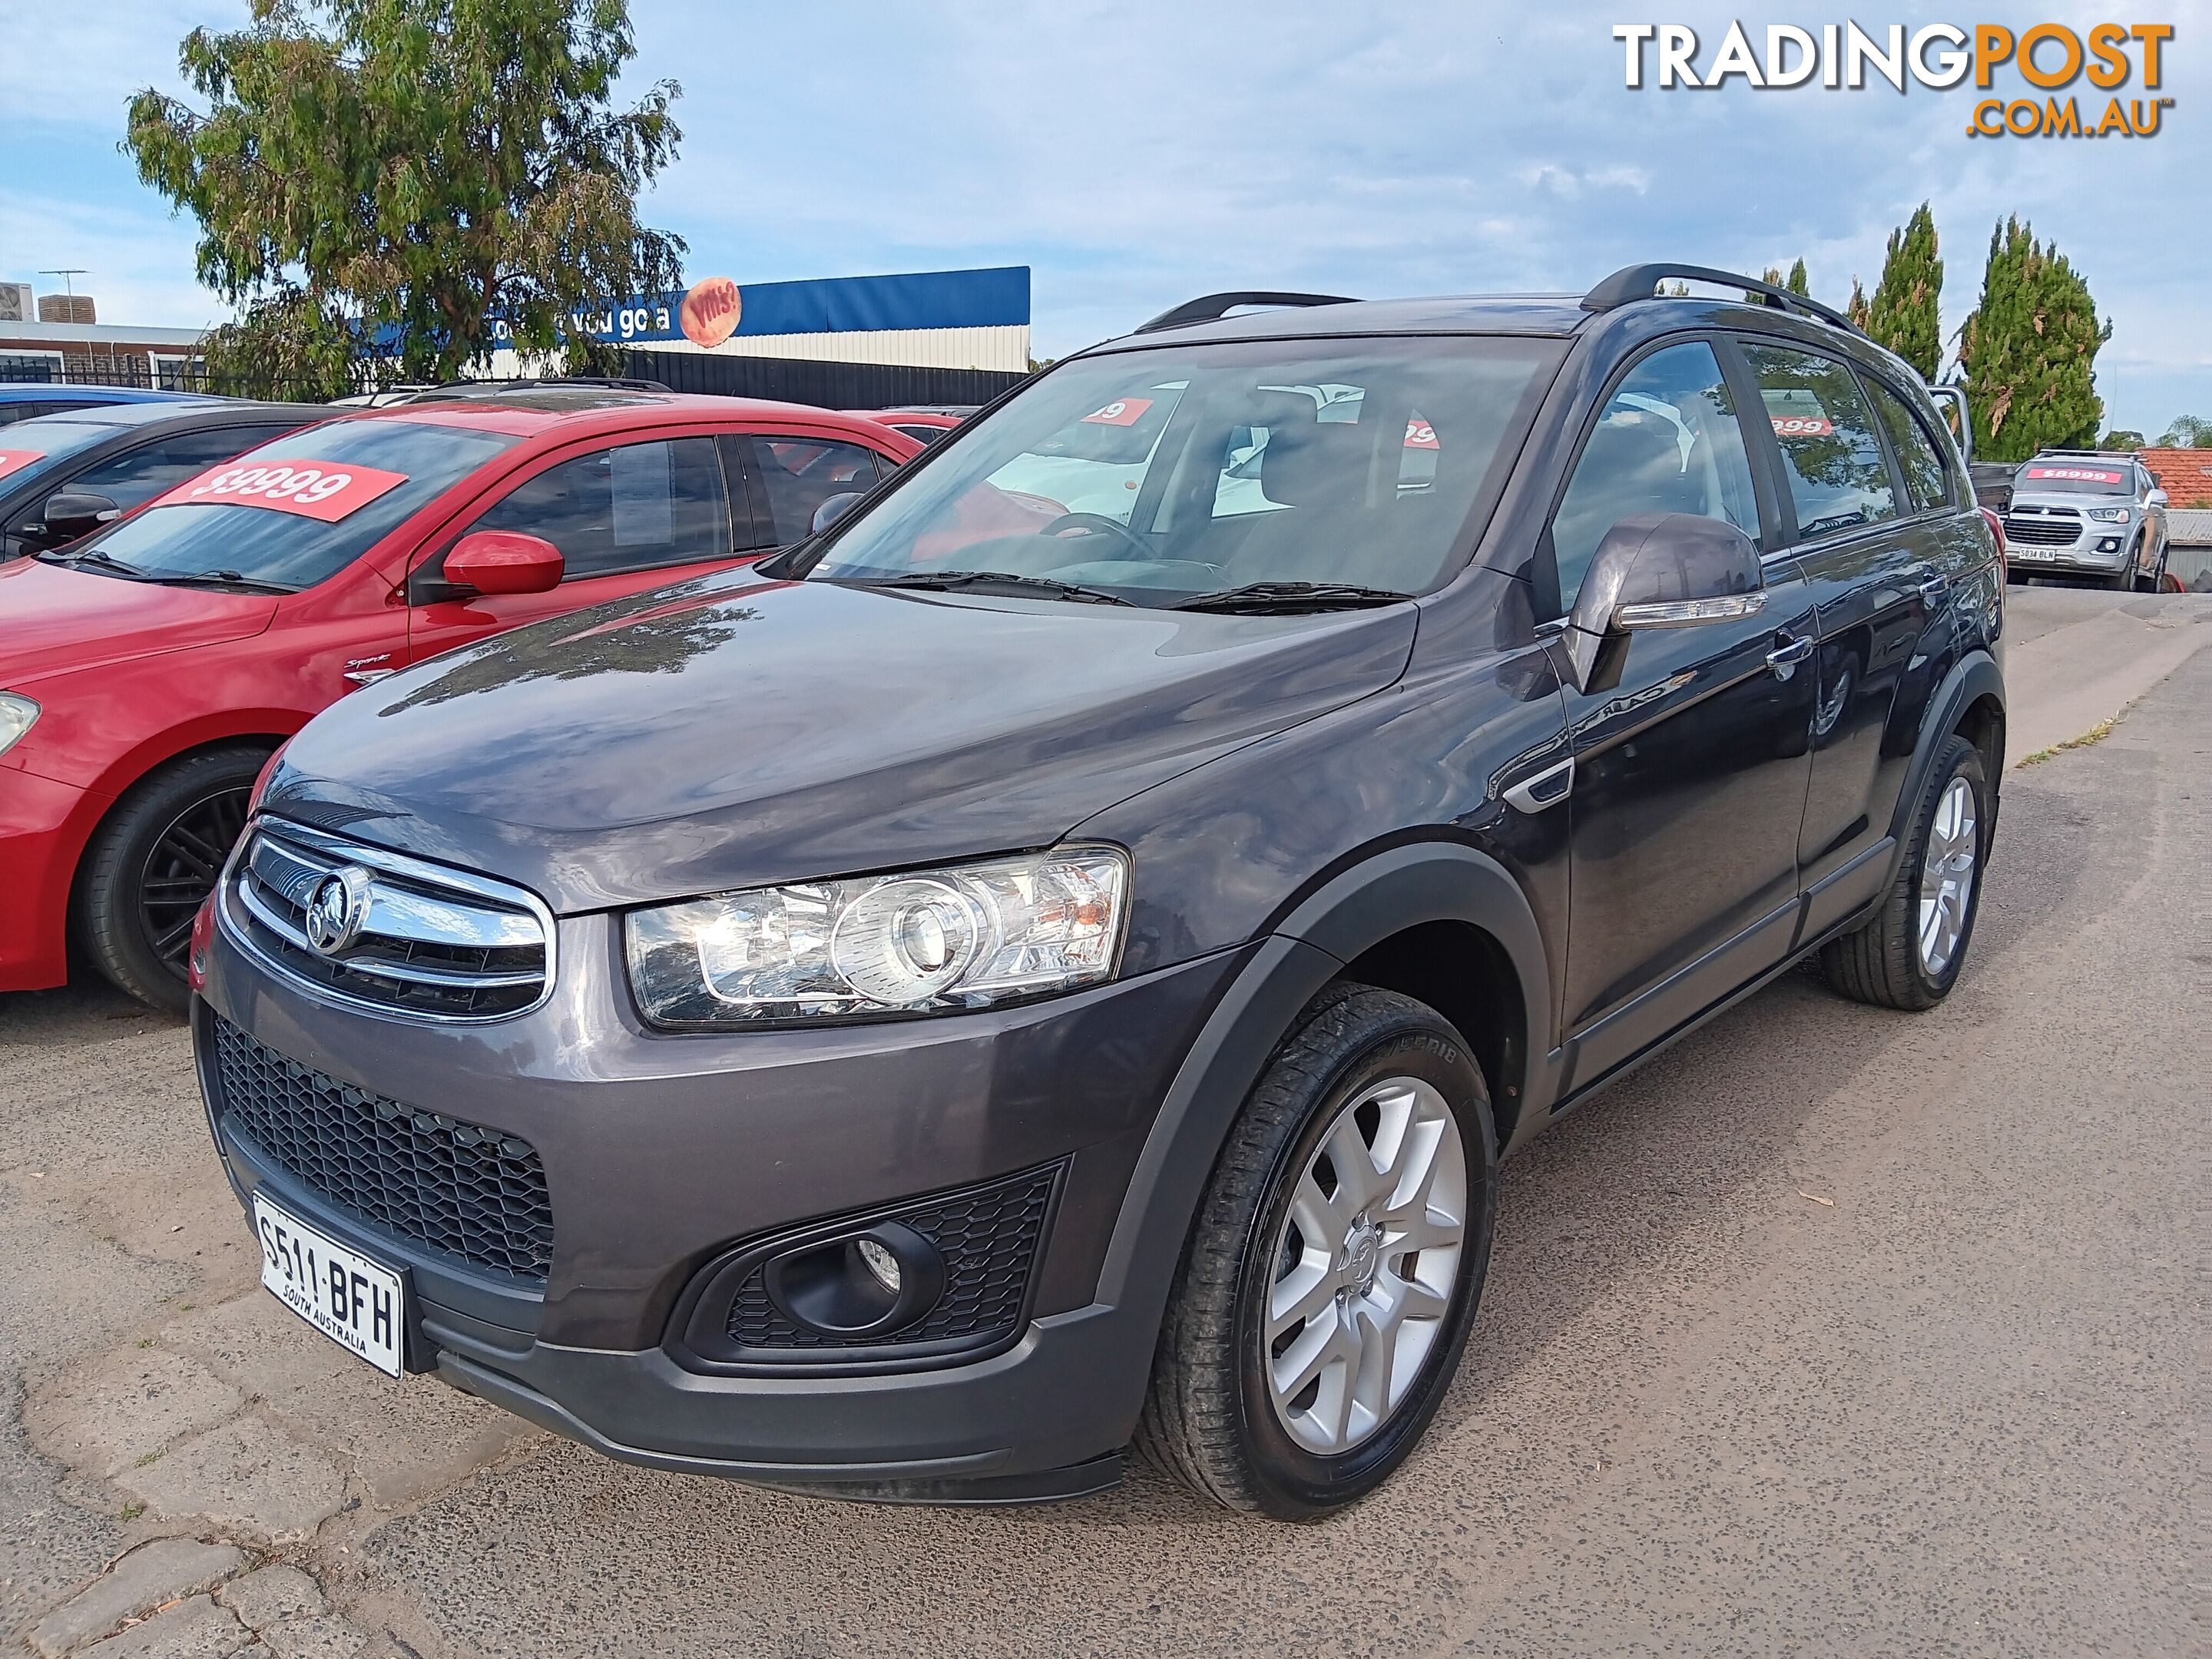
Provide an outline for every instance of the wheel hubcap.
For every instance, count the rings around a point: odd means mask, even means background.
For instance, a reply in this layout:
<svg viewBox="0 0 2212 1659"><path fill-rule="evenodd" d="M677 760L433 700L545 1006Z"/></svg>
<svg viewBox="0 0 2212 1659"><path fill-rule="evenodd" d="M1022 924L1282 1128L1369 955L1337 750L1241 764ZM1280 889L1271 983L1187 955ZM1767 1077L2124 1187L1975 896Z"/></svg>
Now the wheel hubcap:
<svg viewBox="0 0 2212 1659"><path fill-rule="evenodd" d="M1919 888L1918 949L1921 968L1931 977L1941 975L1951 965L1964 934L1976 878L1978 850L1978 825L1973 793L1966 778L1953 777L1940 797L1926 845Z"/></svg>
<svg viewBox="0 0 2212 1659"><path fill-rule="evenodd" d="M194 802L170 823L155 842L139 876L138 911L144 938L164 966L181 978L194 916L217 880L223 863L243 828L248 790L231 787Z"/></svg>
<svg viewBox="0 0 2212 1659"><path fill-rule="evenodd" d="M1411 1391L1443 1326L1456 1282L1468 1200L1465 1151L1455 1116L1439 1091L1420 1079L1399 1076L1373 1085L1340 1109L1298 1178L1272 1254L1275 1267L1260 1335L1271 1404L1281 1425L1306 1449L1322 1455L1347 1452L1379 1430Z"/></svg>

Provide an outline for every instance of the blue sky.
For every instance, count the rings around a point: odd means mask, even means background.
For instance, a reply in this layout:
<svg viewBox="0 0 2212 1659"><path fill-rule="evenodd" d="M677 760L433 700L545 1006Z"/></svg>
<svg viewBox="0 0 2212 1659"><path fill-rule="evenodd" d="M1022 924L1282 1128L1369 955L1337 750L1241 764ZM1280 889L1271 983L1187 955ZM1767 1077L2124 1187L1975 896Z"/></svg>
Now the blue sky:
<svg viewBox="0 0 2212 1659"><path fill-rule="evenodd" d="M1200 292L1233 287L1301 287L1364 295L1581 288L1630 260L1671 257L1746 270L1806 258L1817 296L1841 305L1855 273L1872 289L1887 232L1924 198L1933 203L1946 257L1945 325L1954 329L1974 301L1992 224L2016 212L2074 259L2115 329L2098 362L2108 423L2158 432L2178 414L2212 415L2212 221L2203 209L2212 159L2212 0L2180 0L2141 14L2074 4L1758 13L1687 3L1657 11L1465 2L1387 9L1294 0L1228 7L1193 0L933 0L933 3L632 0L640 49L631 81L680 80L683 153L643 206L647 220L690 240L689 273L755 280L1003 263L1033 265L1036 351L1060 355ZM0 278L33 280L41 267L86 266L105 321L194 325L226 313L192 279L192 226L171 217L116 149L127 94L140 84L176 87L175 44L191 26L241 18L234 0L112 0L93 8L0 0ZM1679 21L1698 27L1708 64L1729 20L1813 25L1855 15L1862 24L2167 21L2166 131L2150 140L1969 140L1970 90L1627 90L1613 23Z"/></svg>

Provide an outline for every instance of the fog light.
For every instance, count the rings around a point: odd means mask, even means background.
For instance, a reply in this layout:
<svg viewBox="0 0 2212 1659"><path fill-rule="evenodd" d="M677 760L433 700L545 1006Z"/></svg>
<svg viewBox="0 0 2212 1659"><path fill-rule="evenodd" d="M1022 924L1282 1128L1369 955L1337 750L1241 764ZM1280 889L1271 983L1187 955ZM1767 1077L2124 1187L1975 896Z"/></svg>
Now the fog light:
<svg viewBox="0 0 2212 1659"><path fill-rule="evenodd" d="M892 1297L897 1297L902 1287L902 1274L899 1262L890 1250L875 1238L863 1237L857 1241L857 1249L863 1263L879 1285Z"/></svg>
<svg viewBox="0 0 2212 1659"><path fill-rule="evenodd" d="M2100 540L2097 545L2097 550L2101 553L2110 553L2118 551L2119 547L2119 539L2116 537L2107 537Z"/></svg>

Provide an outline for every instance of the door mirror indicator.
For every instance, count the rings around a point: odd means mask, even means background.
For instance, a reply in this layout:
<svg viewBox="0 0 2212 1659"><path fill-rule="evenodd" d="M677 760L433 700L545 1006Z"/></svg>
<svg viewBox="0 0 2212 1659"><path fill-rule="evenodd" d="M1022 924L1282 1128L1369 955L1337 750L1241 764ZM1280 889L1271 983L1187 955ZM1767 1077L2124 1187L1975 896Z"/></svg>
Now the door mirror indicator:
<svg viewBox="0 0 2212 1659"><path fill-rule="evenodd" d="M1587 693L1606 690L1617 680L1629 633L1647 629L1693 627L1750 617L1764 610L1766 600L1758 549L1743 532L1723 520L1687 514L1645 512L1627 516L1608 531L1594 556L1562 635L1577 689Z"/></svg>
<svg viewBox="0 0 2212 1659"><path fill-rule="evenodd" d="M122 509L113 499L98 494L64 492L49 497L44 506L43 526L38 532L40 540L55 548L77 539L119 518Z"/></svg>
<svg viewBox="0 0 2212 1659"><path fill-rule="evenodd" d="M543 538L516 532L480 531L465 535L446 556L443 567L445 580L452 586L470 588L483 595L549 592L561 583L566 564L560 549Z"/></svg>
<svg viewBox="0 0 2212 1659"><path fill-rule="evenodd" d="M844 516L864 498L860 492L846 492L830 496L815 509L811 520L810 533L818 534L828 529Z"/></svg>

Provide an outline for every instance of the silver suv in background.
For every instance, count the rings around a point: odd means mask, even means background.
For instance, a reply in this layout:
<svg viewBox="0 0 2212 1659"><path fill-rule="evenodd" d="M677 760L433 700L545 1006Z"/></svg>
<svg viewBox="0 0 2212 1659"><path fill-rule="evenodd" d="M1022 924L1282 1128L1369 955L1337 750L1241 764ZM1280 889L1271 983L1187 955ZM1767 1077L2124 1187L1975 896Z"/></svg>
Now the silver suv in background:
<svg viewBox="0 0 2212 1659"><path fill-rule="evenodd" d="M2100 577L2118 591L2156 591L2163 579L2167 555L2165 493L2134 456L2099 452L2046 451L2021 465L2015 474L2003 521L2013 579L2039 574Z"/></svg>

